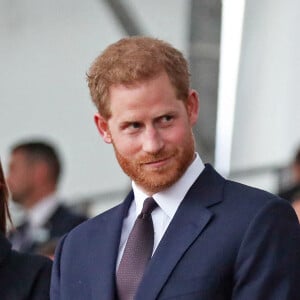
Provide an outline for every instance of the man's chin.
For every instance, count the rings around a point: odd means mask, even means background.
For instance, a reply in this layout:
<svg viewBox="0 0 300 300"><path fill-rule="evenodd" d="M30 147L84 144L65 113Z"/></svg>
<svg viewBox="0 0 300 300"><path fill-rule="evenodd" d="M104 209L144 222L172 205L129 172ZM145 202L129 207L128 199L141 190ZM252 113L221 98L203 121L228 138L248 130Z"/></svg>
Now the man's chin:
<svg viewBox="0 0 300 300"><path fill-rule="evenodd" d="M168 188L174 184L178 179L181 176L167 176L165 173L162 177L161 175L157 173L152 173L154 174L147 174L147 177L142 178L138 178L135 180L136 184L142 188L146 191L152 194L162 191ZM147 180L144 179L147 178ZM151 178L151 180L148 179Z"/></svg>

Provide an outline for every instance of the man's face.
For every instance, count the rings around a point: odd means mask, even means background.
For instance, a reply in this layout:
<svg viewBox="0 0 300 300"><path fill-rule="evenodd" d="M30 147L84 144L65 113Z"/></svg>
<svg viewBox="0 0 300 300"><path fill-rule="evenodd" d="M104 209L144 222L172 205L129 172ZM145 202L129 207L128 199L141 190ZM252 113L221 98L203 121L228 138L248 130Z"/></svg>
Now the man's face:
<svg viewBox="0 0 300 300"><path fill-rule="evenodd" d="M17 151L11 154L8 171L7 178L7 183L11 193L13 201L17 203L22 205L24 201L28 196L34 188L33 179L32 177L33 167L32 165L26 156L26 154L21 151Z"/></svg>
<svg viewBox="0 0 300 300"><path fill-rule="evenodd" d="M192 126L196 123L198 114L198 98L195 91L190 91L186 107L183 101L177 99L174 88L171 84L167 75L164 73L155 78L132 86L117 85L110 87L111 115L108 122L98 114L94 118L100 133L103 137L105 142L112 143L119 163L125 173L148 194L154 194L172 185L181 177L193 159L195 150Z"/></svg>

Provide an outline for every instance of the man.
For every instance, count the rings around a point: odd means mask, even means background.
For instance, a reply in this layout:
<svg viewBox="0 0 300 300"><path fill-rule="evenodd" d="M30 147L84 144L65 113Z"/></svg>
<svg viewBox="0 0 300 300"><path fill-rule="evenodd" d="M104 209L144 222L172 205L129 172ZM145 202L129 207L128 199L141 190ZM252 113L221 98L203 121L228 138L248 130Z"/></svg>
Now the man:
<svg viewBox="0 0 300 300"><path fill-rule="evenodd" d="M80 223L86 219L86 218L73 212L64 205L60 203L56 193L59 181L61 170L60 160L57 152L53 146L48 143L37 140L16 144L12 148L7 179L8 185L14 202L20 205L24 209L26 216L24 223L11 232L9 237L14 249L24 252L33 252L42 254L46 254L43 250L56 243L59 238ZM51 257L51 253L47 253L47 255Z"/></svg>
<svg viewBox="0 0 300 300"><path fill-rule="evenodd" d="M189 74L187 64L181 53L165 42L147 37L132 37L123 39L108 47L93 63L87 76L92 98L98 109L94 119L100 134L106 143L112 144L118 161L123 170L132 180L132 190L123 203L81 225L64 237L56 251L51 286L51 299L139 299L143 300L164 299L189 299L214 300L241 299L270 300L299 299L298 281L300 274L300 231L294 211L287 202L266 192L229 181L220 176L210 165L204 165L196 152L192 128L198 118L198 94L189 87ZM142 257L150 245L152 257L146 261ZM144 207L151 203L152 212Z"/></svg>

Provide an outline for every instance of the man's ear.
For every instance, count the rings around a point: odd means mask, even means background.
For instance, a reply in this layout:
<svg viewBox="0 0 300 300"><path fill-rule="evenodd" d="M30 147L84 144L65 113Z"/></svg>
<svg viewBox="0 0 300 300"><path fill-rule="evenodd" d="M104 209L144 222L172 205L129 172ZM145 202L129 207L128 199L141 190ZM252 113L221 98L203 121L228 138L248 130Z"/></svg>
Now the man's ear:
<svg viewBox="0 0 300 300"><path fill-rule="evenodd" d="M112 142L111 135L109 130L108 121L104 118L98 113L97 112L94 116L94 121L99 132L103 139L105 143L110 143Z"/></svg>
<svg viewBox="0 0 300 300"><path fill-rule="evenodd" d="M195 125L197 121L199 112L199 98L197 92L194 90L190 90L186 106L187 108L188 115L190 120L191 125Z"/></svg>

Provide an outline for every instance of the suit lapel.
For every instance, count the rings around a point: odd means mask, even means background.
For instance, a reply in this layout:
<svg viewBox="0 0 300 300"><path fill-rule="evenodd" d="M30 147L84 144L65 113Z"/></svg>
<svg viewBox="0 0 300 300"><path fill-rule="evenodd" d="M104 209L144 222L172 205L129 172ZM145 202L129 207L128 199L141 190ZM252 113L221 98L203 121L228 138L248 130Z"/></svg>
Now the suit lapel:
<svg viewBox="0 0 300 300"><path fill-rule="evenodd" d="M89 249L93 249L90 261L92 263L91 268L99 270L99 275L97 279L91 278L92 281L97 281L96 284L91 284L92 292L92 299L99 299L99 297L104 300L108 300L115 299L115 271L120 239L123 220L126 216L133 197L132 193L130 193L123 203L101 216L101 223L93 227L98 230L90 235L93 237ZM99 228L101 228L101 233L99 236ZM96 273L92 272L90 273L94 274Z"/></svg>
<svg viewBox="0 0 300 300"><path fill-rule="evenodd" d="M160 291L178 262L190 246L209 224L209 221L213 218L213 214L209 209L210 206L218 204L222 199L222 190L224 179L220 176L208 165L203 172L198 178L191 188L182 202L154 254L147 268L140 286L137 293L136 299L152 300L157 298Z"/></svg>

